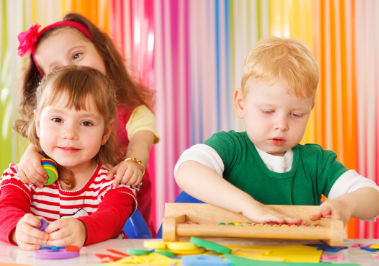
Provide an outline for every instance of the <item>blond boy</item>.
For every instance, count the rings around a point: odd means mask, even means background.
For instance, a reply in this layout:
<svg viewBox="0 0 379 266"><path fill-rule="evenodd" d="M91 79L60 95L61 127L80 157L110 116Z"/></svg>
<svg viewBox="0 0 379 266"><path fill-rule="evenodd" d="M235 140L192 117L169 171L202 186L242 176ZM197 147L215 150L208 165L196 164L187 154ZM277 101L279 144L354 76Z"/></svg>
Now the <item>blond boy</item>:
<svg viewBox="0 0 379 266"><path fill-rule="evenodd" d="M314 220L324 217L339 219L346 223L352 216L361 219L371 219L379 215L379 187L371 180L360 175L353 170L349 170L336 160L336 154L315 144L300 145L314 102L319 76L317 64L312 54L305 44L295 39L269 38L258 42L248 55L244 68L241 86L234 92L234 105L237 116L243 120L246 132L229 131L216 133L203 144L195 145L184 152L175 167L175 176L177 184L186 192L202 201L240 213L255 222L298 222L299 220L281 215L270 208L268 204L301 205L319 205L322 194L328 198L310 218Z"/></svg>

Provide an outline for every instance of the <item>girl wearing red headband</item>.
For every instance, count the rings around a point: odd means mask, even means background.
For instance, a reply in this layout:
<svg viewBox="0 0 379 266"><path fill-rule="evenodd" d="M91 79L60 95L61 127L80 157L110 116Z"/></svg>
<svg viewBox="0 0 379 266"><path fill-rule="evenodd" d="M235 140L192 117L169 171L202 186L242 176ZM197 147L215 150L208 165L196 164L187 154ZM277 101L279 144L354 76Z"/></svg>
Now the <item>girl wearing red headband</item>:
<svg viewBox="0 0 379 266"><path fill-rule="evenodd" d="M94 68L107 75L117 86L116 94L118 103L117 112L117 130L119 145L123 152L123 157L119 159L120 163L109 172L109 178L115 177L114 187L121 183L134 186L141 186L138 196L138 208L144 217L152 232L154 232L151 217L151 183L149 175L146 169L150 150L153 144L158 142L159 138L156 132L154 115L149 108L153 103L153 94L151 90L133 81L126 69L123 59L110 38L86 18L78 14L71 13L66 15L62 21L51 24L41 30L39 25L33 24L29 30L18 35L20 45L18 49L19 56L30 56L30 61L25 73L21 91L20 112L20 118L15 123L15 128L22 136L27 137L27 129L35 108L35 91L42 77L57 68L68 65L82 65ZM43 169L40 162L42 155L38 153L34 146L30 144L20 161L19 168L19 174L23 181L41 186L47 178L46 173Z"/></svg>

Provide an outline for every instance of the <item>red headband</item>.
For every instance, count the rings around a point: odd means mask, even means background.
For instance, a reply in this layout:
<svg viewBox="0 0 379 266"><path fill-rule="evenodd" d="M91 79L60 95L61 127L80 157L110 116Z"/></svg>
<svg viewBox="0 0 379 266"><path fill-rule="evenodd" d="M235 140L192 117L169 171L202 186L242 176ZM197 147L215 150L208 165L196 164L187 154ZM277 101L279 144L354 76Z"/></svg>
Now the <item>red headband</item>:
<svg viewBox="0 0 379 266"><path fill-rule="evenodd" d="M41 26L35 23L26 31L19 34L18 37L19 42L18 53L19 56L24 57L31 55L34 63L42 76L44 76L44 74L38 65L34 57L35 49L36 44L40 37L49 29L61 26L70 26L75 28L79 30L84 34L90 39L93 40L93 39L88 29L82 24L78 22L67 20L69 21L62 21L51 24L45 27L39 32L37 31Z"/></svg>

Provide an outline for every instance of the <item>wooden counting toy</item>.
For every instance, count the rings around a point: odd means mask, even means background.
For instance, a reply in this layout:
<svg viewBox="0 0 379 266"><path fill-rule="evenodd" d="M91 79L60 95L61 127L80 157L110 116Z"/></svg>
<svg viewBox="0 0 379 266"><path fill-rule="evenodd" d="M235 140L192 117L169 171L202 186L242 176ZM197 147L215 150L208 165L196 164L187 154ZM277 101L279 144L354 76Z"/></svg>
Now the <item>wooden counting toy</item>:
<svg viewBox="0 0 379 266"><path fill-rule="evenodd" d="M42 158L41 161L42 166L48 175L48 180L43 184L46 185L50 185L54 183L58 178L57 165L55 161L51 159L46 158Z"/></svg>
<svg viewBox="0 0 379 266"><path fill-rule="evenodd" d="M209 204L195 203L165 203L165 215L162 227L162 236L165 241L175 241L180 238L193 236L198 237L228 237L251 238L289 239L298 240L320 240L324 241L331 246L341 246L344 242L344 227L342 221L326 218L316 221L310 221L309 217L318 209L318 206L282 205L271 205L269 206L281 213L291 217L301 218L306 223L301 225L277 224L272 223L264 224L256 224L252 223L244 216Z"/></svg>

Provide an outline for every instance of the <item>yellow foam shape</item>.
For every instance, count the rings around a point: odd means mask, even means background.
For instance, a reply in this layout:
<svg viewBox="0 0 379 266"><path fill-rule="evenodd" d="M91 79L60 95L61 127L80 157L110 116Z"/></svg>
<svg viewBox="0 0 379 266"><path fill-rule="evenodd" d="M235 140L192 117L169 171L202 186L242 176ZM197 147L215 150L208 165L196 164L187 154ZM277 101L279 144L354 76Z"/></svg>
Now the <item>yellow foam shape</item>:
<svg viewBox="0 0 379 266"><path fill-rule="evenodd" d="M171 250L169 251L176 253L174 254L183 255L193 255L200 254L204 253L204 249L202 248L194 248L196 249L186 250Z"/></svg>
<svg viewBox="0 0 379 266"><path fill-rule="evenodd" d="M203 254L205 250L204 249L199 247L199 248L190 249L186 250L180 250L164 249L156 249L156 251L167 251L172 252L178 255L190 255Z"/></svg>
<svg viewBox="0 0 379 266"><path fill-rule="evenodd" d="M379 244L373 244L372 246L371 244L369 248L374 249L379 249Z"/></svg>
<svg viewBox="0 0 379 266"><path fill-rule="evenodd" d="M235 254L241 252L248 253L258 255L269 255L271 252L271 250L258 249L246 248L243 248L239 249L232 249L231 255L237 255Z"/></svg>
<svg viewBox="0 0 379 266"><path fill-rule="evenodd" d="M162 241L144 241L144 247L154 249L165 249L167 247L166 242Z"/></svg>
<svg viewBox="0 0 379 266"><path fill-rule="evenodd" d="M249 259L257 260L272 261L279 261L283 262L284 260L284 258L280 257L275 257L273 256L256 253L246 252L235 252L232 254L238 256L243 257Z"/></svg>
<svg viewBox="0 0 379 266"><path fill-rule="evenodd" d="M115 265L136 264L155 265L164 266L168 266L174 264L181 264L181 261L177 259L172 259L166 256L156 253L153 252L148 255L132 256L126 257L116 262L110 263L108 264L111 265Z"/></svg>
<svg viewBox="0 0 379 266"><path fill-rule="evenodd" d="M44 169L48 169L55 173L55 175L58 175L57 170L57 169L49 165L44 165L43 167Z"/></svg>
<svg viewBox="0 0 379 266"><path fill-rule="evenodd" d="M189 250L196 249L197 247L196 245L190 242L166 242L168 248L172 250L178 251L185 250Z"/></svg>
<svg viewBox="0 0 379 266"><path fill-rule="evenodd" d="M285 262L319 262L322 254L322 250L318 250L314 247L302 245L295 245L273 246L247 246L229 245L225 245L232 249L232 253L235 249L245 252L251 250L269 250L270 252L267 257L283 258Z"/></svg>

